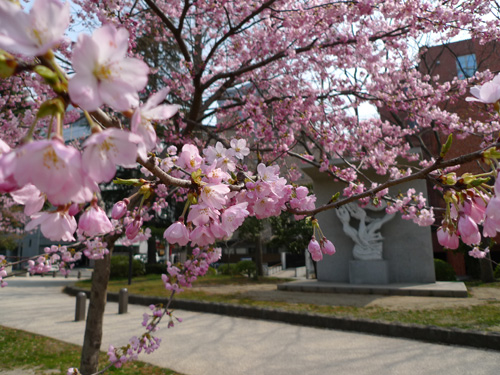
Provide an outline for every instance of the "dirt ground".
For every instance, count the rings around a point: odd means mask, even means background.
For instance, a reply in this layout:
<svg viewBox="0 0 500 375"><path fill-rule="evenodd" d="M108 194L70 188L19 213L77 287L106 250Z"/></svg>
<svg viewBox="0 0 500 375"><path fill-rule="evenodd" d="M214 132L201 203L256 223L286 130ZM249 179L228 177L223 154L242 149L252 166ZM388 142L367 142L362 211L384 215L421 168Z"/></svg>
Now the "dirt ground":
<svg viewBox="0 0 500 375"><path fill-rule="evenodd" d="M34 369L20 368L16 368L18 369L6 370L0 370L0 375L49 375L59 373L61 372L58 370L44 370Z"/></svg>
<svg viewBox="0 0 500 375"><path fill-rule="evenodd" d="M469 288L470 296L466 298L432 297L400 296L367 295L355 294L341 294L298 292L284 291L277 290L277 286L268 284L257 284L253 285L241 285L209 286L194 288L192 289L214 294L238 294L242 297L247 297L264 301L278 301L294 303L304 303L321 305L342 306L371 307L381 307L393 310L412 310L439 309L457 307L465 307L484 304L490 301L495 301L500 302L500 288Z"/></svg>

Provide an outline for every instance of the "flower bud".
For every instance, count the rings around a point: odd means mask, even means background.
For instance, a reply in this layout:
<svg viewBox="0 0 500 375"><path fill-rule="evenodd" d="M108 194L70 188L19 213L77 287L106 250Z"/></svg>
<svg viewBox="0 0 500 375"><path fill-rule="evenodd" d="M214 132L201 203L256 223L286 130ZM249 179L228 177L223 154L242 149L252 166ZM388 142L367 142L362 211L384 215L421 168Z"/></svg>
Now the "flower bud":
<svg viewBox="0 0 500 375"><path fill-rule="evenodd" d="M140 218L137 218L128 225L125 233L127 238L130 240L134 239L138 234L141 228L142 224L142 218L138 217Z"/></svg>
<svg viewBox="0 0 500 375"><path fill-rule="evenodd" d="M79 213L81 209L79 204L77 203L72 203L68 210L68 214L71 216L75 216Z"/></svg>
<svg viewBox="0 0 500 375"><path fill-rule="evenodd" d="M8 53L2 50L0 50L0 78L6 79L13 75L16 69L17 65L17 63L14 57Z"/></svg>
<svg viewBox="0 0 500 375"><path fill-rule="evenodd" d="M314 261L318 261L322 260L323 256L323 254L321 251L319 243L316 240L314 236L313 236L308 246L308 251L310 252L311 256Z"/></svg>
<svg viewBox="0 0 500 375"><path fill-rule="evenodd" d="M126 199L118 202L113 206L112 210L111 217L116 220L118 220L122 218L127 212L128 199L127 201Z"/></svg>

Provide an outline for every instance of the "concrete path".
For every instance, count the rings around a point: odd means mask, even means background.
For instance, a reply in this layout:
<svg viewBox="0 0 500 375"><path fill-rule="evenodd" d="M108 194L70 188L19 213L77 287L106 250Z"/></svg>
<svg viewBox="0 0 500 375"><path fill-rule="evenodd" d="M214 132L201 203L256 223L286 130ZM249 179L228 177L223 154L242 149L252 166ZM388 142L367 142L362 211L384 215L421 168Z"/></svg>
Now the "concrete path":
<svg viewBox="0 0 500 375"><path fill-rule="evenodd" d="M498 374L499 352L423 343L415 341L295 326L285 324L182 311L176 311L175 315L185 320L171 329L160 330L157 335L163 339L161 348L154 354L140 356L141 360L189 375L244 375L267 374L278 375L379 374L388 375L392 374L487 375ZM32 277L9 279L9 286L0 290L0 325L21 329L81 345L83 340L84 322L74 322L75 298L61 293L61 287L75 280L69 279ZM118 308L116 303L108 303L105 315L104 351L111 344L118 346L126 344L129 337L141 333L142 314L148 310L143 307L129 305L129 314L117 315Z"/></svg>

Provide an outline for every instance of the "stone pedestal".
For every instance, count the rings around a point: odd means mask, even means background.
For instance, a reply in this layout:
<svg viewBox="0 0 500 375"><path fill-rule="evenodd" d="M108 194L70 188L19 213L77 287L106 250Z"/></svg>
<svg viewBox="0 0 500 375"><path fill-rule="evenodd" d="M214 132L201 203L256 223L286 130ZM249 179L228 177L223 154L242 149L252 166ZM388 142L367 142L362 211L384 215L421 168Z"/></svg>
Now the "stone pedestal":
<svg viewBox="0 0 500 375"><path fill-rule="evenodd" d="M366 260L351 260L349 263L349 284L388 284L389 282L388 262L384 260L372 260L374 261Z"/></svg>

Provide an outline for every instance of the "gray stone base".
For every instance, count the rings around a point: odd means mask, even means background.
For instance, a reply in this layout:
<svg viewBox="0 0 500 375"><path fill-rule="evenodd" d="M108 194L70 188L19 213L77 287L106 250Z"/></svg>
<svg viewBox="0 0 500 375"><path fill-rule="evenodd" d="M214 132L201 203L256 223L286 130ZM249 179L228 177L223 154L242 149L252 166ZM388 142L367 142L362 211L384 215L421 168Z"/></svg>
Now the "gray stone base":
<svg viewBox="0 0 500 375"><path fill-rule="evenodd" d="M351 260L349 263L349 282L352 284L389 284L388 262L384 260L365 261L355 260Z"/></svg>
<svg viewBox="0 0 500 375"><path fill-rule="evenodd" d="M342 283L325 282L314 280L300 280L281 284L277 284L278 290L298 292L325 293L354 294L374 295L409 296L441 297L464 298L468 298L468 292L464 282L446 282L424 283L401 283L361 285Z"/></svg>

